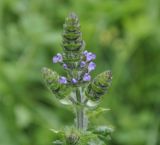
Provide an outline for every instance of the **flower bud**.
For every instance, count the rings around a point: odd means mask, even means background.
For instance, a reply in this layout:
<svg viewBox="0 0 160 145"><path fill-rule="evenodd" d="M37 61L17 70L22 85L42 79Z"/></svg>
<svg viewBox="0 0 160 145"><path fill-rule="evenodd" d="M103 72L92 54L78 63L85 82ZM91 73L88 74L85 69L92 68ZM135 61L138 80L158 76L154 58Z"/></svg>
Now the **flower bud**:
<svg viewBox="0 0 160 145"><path fill-rule="evenodd" d="M68 137L67 135L67 144L70 145L78 145L79 140L79 136L75 133L71 133Z"/></svg>

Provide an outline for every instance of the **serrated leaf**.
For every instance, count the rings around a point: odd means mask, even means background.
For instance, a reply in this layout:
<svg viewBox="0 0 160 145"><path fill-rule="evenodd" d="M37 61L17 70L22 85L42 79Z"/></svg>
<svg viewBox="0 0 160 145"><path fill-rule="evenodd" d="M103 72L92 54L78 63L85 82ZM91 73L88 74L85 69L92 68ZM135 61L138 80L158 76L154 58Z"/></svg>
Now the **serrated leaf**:
<svg viewBox="0 0 160 145"><path fill-rule="evenodd" d="M105 112L111 110L107 108L103 108L101 107L99 108L98 108L95 110L88 112L88 116L89 118L96 117Z"/></svg>
<svg viewBox="0 0 160 145"><path fill-rule="evenodd" d="M95 129L93 132L93 133L98 134L102 136L106 136L111 134L113 132L113 128L105 126L100 126L96 128Z"/></svg>
<svg viewBox="0 0 160 145"><path fill-rule="evenodd" d="M90 132L91 133L88 133L81 135L79 143L79 145L88 145L88 143L92 140L96 140L97 138L98 137L94 134Z"/></svg>

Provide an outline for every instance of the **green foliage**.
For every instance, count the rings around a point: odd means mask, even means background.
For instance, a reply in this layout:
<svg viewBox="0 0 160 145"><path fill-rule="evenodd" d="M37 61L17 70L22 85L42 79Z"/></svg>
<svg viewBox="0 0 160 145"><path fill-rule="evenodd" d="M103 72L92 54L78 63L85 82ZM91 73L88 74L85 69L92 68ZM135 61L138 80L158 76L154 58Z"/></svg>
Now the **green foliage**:
<svg viewBox="0 0 160 145"><path fill-rule="evenodd" d="M93 118L100 116L98 115L102 115L102 113L103 113L110 110L111 109L108 109L100 107L95 107L97 108L93 107L95 109L90 109L92 110L88 111L87 116L91 119L89 120L95 119Z"/></svg>
<svg viewBox="0 0 160 145"><path fill-rule="evenodd" d="M53 144L58 145L89 145L96 145L94 144L102 145L106 145L108 138L107 137L111 134L112 130L111 129L104 126L100 126L102 127L95 128L91 131L83 132L81 132L75 128L69 129L67 128L63 130L59 131L53 129L52 132L53 132L56 139L53 143Z"/></svg>
<svg viewBox="0 0 160 145"><path fill-rule="evenodd" d="M124 0L110 0L106 1L102 0L82 0L78 1L72 0L65 1L55 0L33 0L29 1L23 0L0 0L0 144L5 145L50 145L54 138L54 134L47 129L51 127L58 129L67 124L72 124L73 116L71 109L65 110L48 91L43 84L40 72L41 68L45 66L52 68L58 72L65 73L57 66L51 64L52 55L59 51L61 46L62 25L67 14L72 11L76 12L80 18L82 31L84 35L83 39L87 42L86 48L93 51L97 54L97 69L94 75L104 70L111 69L113 74L113 82L112 87L108 96L104 95L101 104L105 107L113 109L109 112L97 117L93 117L92 120L95 124L103 124L107 123L115 126L115 128L110 145L159 145L160 127L159 107L160 101L160 82L160 69L159 65L160 59L160 32L159 28L160 22L159 16L160 12L160 0Z"/></svg>

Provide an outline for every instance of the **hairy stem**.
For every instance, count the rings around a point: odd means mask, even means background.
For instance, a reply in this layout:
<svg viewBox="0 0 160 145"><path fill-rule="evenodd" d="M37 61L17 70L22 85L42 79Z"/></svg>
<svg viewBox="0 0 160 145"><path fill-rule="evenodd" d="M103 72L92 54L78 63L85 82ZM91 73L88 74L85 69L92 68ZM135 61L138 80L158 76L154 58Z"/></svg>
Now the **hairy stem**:
<svg viewBox="0 0 160 145"><path fill-rule="evenodd" d="M87 118L85 114L85 110L83 104L83 97L82 93L81 88L77 88L76 91L76 96L78 104L79 104L76 108L76 127L81 130L86 130L87 128Z"/></svg>

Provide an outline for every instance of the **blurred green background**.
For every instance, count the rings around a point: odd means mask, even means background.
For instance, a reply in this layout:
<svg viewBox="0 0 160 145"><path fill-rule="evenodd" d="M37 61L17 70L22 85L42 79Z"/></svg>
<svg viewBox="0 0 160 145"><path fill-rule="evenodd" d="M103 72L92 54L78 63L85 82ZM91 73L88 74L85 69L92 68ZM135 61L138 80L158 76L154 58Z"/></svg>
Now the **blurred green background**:
<svg viewBox="0 0 160 145"><path fill-rule="evenodd" d="M45 86L42 80L40 71L43 66L46 66L56 70L63 75L62 69L57 65L52 65L52 57L58 52L62 52L61 41L62 27L66 16L72 11L76 12L80 19L83 37L86 42L86 49L97 54L96 64L97 68L93 75L101 72L107 69L111 69L113 73L113 84L109 94L105 96L101 105L111 109L111 111L102 115L103 116L92 121L98 124L107 124L115 127L115 131L109 144L112 145L160 145L160 0L78 0L0 0L0 145L51 145L54 138L50 128L58 128L73 124L74 115L70 109L65 107L58 102Z"/></svg>

